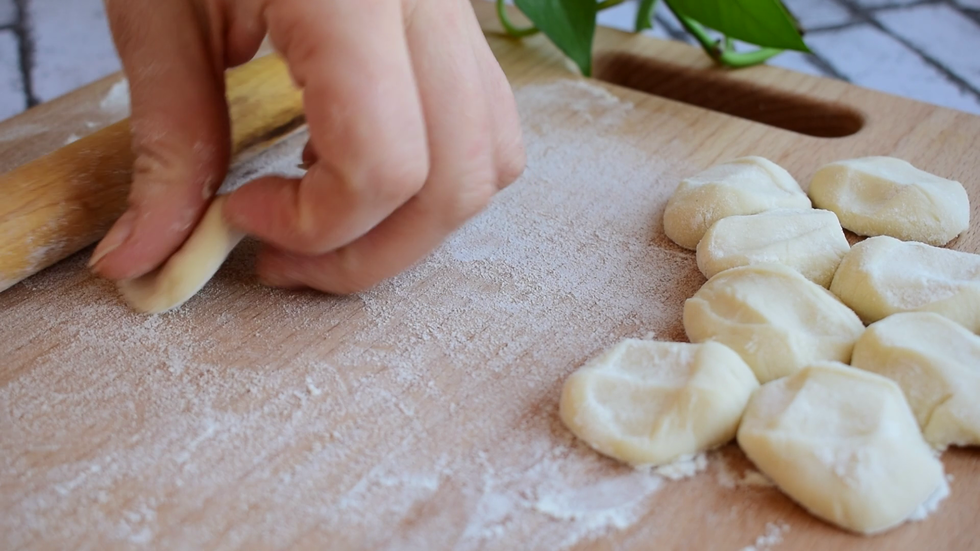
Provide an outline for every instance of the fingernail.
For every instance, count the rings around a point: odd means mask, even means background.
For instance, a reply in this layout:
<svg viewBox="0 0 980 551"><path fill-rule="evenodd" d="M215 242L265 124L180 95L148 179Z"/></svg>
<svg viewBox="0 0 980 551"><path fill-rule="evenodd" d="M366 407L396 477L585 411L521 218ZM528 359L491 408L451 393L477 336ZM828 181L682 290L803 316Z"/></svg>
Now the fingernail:
<svg viewBox="0 0 980 551"><path fill-rule="evenodd" d="M133 209L129 210L120 217L98 245L93 253L88 265L89 268L95 267L104 257L115 250L125 242L131 234L137 215Z"/></svg>

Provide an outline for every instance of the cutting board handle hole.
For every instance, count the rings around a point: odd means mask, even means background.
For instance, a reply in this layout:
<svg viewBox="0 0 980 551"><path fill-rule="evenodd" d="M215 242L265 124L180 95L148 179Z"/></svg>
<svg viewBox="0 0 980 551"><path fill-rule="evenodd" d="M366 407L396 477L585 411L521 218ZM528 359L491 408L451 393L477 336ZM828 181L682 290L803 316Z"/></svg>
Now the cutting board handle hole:
<svg viewBox="0 0 980 551"><path fill-rule="evenodd" d="M645 57L619 52L599 54L594 61L594 74L597 79L639 91L807 135L826 138L846 137L857 133L864 126L864 117L852 107L773 89L728 77L725 70L709 70L688 68Z"/></svg>

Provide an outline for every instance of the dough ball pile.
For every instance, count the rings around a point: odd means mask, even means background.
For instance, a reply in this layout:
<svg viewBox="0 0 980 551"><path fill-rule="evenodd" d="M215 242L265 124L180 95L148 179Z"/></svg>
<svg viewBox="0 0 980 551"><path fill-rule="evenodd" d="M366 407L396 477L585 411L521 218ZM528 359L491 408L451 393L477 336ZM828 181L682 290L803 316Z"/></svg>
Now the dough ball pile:
<svg viewBox="0 0 980 551"><path fill-rule="evenodd" d="M744 157L712 167L681 182L665 208L663 225L666 235L683 248L696 249L696 262L707 281L684 305L683 325L690 344L626 340L590 361L566 380L561 399L561 418L571 431L599 452L632 465L659 465L722 445L734 437L743 451L776 486L810 513L834 525L859 534L875 534L928 515L950 491L938 454L948 446L980 446L980 335L980 268L980 256L938 247L968 229L970 205L962 184L926 173L899 159L872 157L831 163L816 172L806 197L789 173L762 157ZM843 229L871 237L850 248Z"/></svg>
<svg viewBox="0 0 980 551"><path fill-rule="evenodd" d="M685 303L683 317L684 328L689 340L696 343L715 341L732 348L745 360L761 383L791 375L814 361L823 360L849 361L854 343L865 329L857 315L824 288L808 280L791 268L777 264L759 264L726 270L713 277Z"/></svg>
<svg viewBox="0 0 980 551"><path fill-rule="evenodd" d="M775 482L779 488L814 515L846 529L865 534L877 533L902 523L945 484L944 468L924 440L900 388L887 378L836 363L816 363L789 377L762 386L749 403L737 434L738 444L755 465Z"/></svg>
<svg viewBox="0 0 980 551"><path fill-rule="evenodd" d="M737 215L724 218L712 225L698 244L696 258L699 269L707 279L727 269L761 263L776 263L785 265L798 271L809 280L824 287L829 287L837 267L850 247L837 216L831 211L815 209L780 209L749 215Z"/></svg>
<svg viewBox="0 0 980 551"><path fill-rule="evenodd" d="M565 383L560 402L560 416L571 431L599 452L636 466L655 466L669 463L682 457L725 444L733 438L743 411L752 393L759 385L748 366L735 352L717 343L696 344L657 342L647 340L627 339L593 359L572 375Z"/></svg>
<svg viewBox="0 0 980 551"><path fill-rule="evenodd" d="M664 214L664 227L666 235L677 244L691 250L695 249L702 237L715 222L728 216L753 214L769 210L785 208L807 208L811 206L810 200L793 177L783 168L764 158L754 156L739 158L710 168L681 182L667 204Z"/></svg>
<svg viewBox="0 0 980 551"><path fill-rule="evenodd" d="M842 261L829 288L867 323L875 322L895 313L913 311L929 311L941 314L961 324L971 331L980 332L980 255L931 246L923 243L901 241L890 237L880 236L867 239L855 245Z"/></svg>
<svg viewBox="0 0 980 551"><path fill-rule="evenodd" d="M855 346L852 361L853 367L883 375L896 382L904 392L927 441L936 448L943 449L950 445L980 445L980 337L942 316L932 313L904 313L891 316L869 326Z"/></svg>
<svg viewBox="0 0 980 551"><path fill-rule="evenodd" d="M939 246L944 245L969 228L970 216L969 200L965 189L959 182L942 178L916 168L906 161L888 157L868 157L831 163L817 171L809 185L809 195L816 207L830 210L837 213L843 227L859 235L868 236L888 235L907 241L917 241Z"/></svg>

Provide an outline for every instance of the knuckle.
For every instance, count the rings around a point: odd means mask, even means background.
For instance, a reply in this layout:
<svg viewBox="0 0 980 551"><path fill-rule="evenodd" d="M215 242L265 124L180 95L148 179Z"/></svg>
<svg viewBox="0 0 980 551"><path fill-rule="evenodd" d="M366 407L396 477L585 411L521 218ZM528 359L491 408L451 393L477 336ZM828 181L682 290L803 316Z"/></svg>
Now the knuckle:
<svg viewBox="0 0 980 551"><path fill-rule="evenodd" d="M425 184L429 171L427 156L423 153L410 152L401 154L389 155L370 164L370 168L352 183L366 200L379 202L385 204L402 204L421 190Z"/></svg>
<svg viewBox="0 0 980 551"><path fill-rule="evenodd" d="M512 143L505 147L502 152L498 154L496 161L497 183L498 188L502 189L507 187L521 176L526 168L527 161L525 148L519 137Z"/></svg>
<svg viewBox="0 0 980 551"><path fill-rule="evenodd" d="M217 189L223 178L222 161L213 149L206 148L189 151L181 149L155 146L134 149L135 156L132 167L134 184L131 192L134 198L144 201L154 201L162 195L177 193L181 190L200 196L203 201L209 199Z"/></svg>
<svg viewBox="0 0 980 551"><path fill-rule="evenodd" d="M314 255L323 254L328 250L338 245L336 241L335 226L324 222L327 216L323 203L315 198L303 199L302 191L306 189L301 187L301 194L295 211L283 213L277 225L288 229L288 234L283 244L291 251L306 255Z"/></svg>
<svg viewBox="0 0 980 551"><path fill-rule="evenodd" d="M527 159L519 117L515 107L502 117L501 124L498 128L498 137L496 144L494 161L497 174L497 186L502 189L508 186L519 178L523 173L526 167Z"/></svg>
<svg viewBox="0 0 980 551"><path fill-rule="evenodd" d="M220 137L220 129L206 128L197 139L188 142L178 137L185 133L171 131L169 124L143 119L132 122L132 150L134 157L132 168L134 181L133 194L155 196L160 187L173 189L182 188L200 193L204 199L209 198L223 179L230 160L230 148Z"/></svg>
<svg viewBox="0 0 980 551"><path fill-rule="evenodd" d="M426 210L429 215L442 222L447 230L451 230L459 226L485 209L499 190L495 183L495 173L489 167L477 173L472 174L466 180L467 184L455 187L451 193L440 196L432 197L428 202Z"/></svg>
<svg viewBox="0 0 980 551"><path fill-rule="evenodd" d="M469 201L465 203L460 211L462 218L457 222L461 223L475 216L484 210L491 202L493 198L498 191L497 187L492 185L484 185L476 188L472 194Z"/></svg>

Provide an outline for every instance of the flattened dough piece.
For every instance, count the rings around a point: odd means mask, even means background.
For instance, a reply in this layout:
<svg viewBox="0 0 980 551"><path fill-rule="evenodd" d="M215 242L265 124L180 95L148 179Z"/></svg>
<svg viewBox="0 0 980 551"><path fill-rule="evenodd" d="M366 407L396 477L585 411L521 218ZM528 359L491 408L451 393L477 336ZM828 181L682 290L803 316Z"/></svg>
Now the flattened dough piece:
<svg viewBox="0 0 980 551"><path fill-rule="evenodd" d="M709 279L719 272L736 267L762 263L777 263L793 268L810 280L824 287L828 287L841 260L850 247L836 215L831 211L812 209L780 209L755 214L726 217L713 224L697 246L697 261L699 269Z"/></svg>
<svg viewBox="0 0 980 551"><path fill-rule="evenodd" d="M808 366L793 376L763 385L750 400L737 434L738 443L752 462L786 494L814 515L845 529L866 534L884 531L905 521L936 492L948 491L942 465L922 438L915 420L898 386L887 378L836 363L825 362Z"/></svg>
<svg viewBox="0 0 980 551"><path fill-rule="evenodd" d="M717 341L737 352L752 369L761 383L793 374L805 366L818 360L849 361L854 343L865 328L858 317L827 290L808 280L794 270L778 264L759 264L725 270L711 279L685 303L683 318L685 331L691 342Z"/></svg>
<svg viewBox="0 0 980 551"><path fill-rule="evenodd" d="M231 229L224 221L222 211L225 198L220 196L214 199L199 224L178 251L174 254L158 269L144 276L119 283L118 287L123 297L135 310L145 313L161 313L180 306L202 289L218 270L232 250L245 235Z"/></svg>
<svg viewBox="0 0 980 551"><path fill-rule="evenodd" d="M909 241L918 241L939 246L946 244L969 227L970 213L969 198L961 183L936 176L916 168L906 161L889 157L866 157L828 164L817 171L810 184L809 195L816 207L836 212L843 227L860 235L871 236L886 235Z"/></svg>
<svg viewBox="0 0 980 551"><path fill-rule="evenodd" d="M895 381L902 389L914 413L927 442L941 450L950 445L980 445L980 338L954 322L934 313L903 313L890 316L870 326L855 345L851 366L877 373Z"/></svg>
<svg viewBox="0 0 980 551"><path fill-rule="evenodd" d="M671 462L681 457L725 444L733 438L746 403L758 383L749 368L736 353L718 343L692 344L626 339L588 362L565 381L560 402L560 418L573 433L602 454L636 466L659 465Z"/></svg>
<svg viewBox="0 0 980 551"><path fill-rule="evenodd" d="M867 323L872 323L892 314L909 311L928 311L940 314L962 325L973 332L980 332L980 255L976 255L914 242L905 242L886 236L880 236L867 239L853 246L841 263L829 289L848 305Z"/></svg>
<svg viewBox="0 0 980 551"><path fill-rule="evenodd" d="M669 200L664 215L664 227L666 235L677 244L688 249L695 249L705 232L717 221L728 216L751 214L779 208L810 208L810 201L797 182L785 169L762 157L751 156L740 158L714 166L681 182Z"/></svg>

